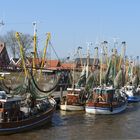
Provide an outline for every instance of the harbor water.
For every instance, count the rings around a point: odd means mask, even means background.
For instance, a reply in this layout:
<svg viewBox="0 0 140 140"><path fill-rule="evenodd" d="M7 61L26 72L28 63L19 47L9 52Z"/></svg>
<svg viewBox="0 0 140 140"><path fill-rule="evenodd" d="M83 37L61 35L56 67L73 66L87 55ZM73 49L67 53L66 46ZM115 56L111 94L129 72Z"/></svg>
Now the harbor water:
<svg viewBox="0 0 140 140"><path fill-rule="evenodd" d="M51 123L41 128L27 132L9 135L7 136L0 136L0 140L82 140L103 139L139 139L140 137L140 103L130 103L132 104L128 104L127 109L123 112L119 114L113 115L98 115L88 114L83 111L81 112L67 112L58 110L55 112Z"/></svg>

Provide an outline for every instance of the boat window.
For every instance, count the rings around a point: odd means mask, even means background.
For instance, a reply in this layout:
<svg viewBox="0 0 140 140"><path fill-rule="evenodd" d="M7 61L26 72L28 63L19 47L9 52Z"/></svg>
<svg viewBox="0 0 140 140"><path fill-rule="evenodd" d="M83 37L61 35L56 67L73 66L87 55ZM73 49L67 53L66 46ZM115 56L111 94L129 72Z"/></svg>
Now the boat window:
<svg viewBox="0 0 140 140"><path fill-rule="evenodd" d="M100 90L100 94L105 94L107 91L103 89L104 90Z"/></svg>
<svg viewBox="0 0 140 140"><path fill-rule="evenodd" d="M108 90L107 93L111 94L115 94L115 90Z"/></svg>
<svg viewBox="0 0 140 140"><path fill-rule="evenodd" d="M110 93L110 91L107 91L107 93Z"/></svg>
<svg viewBox="0 0 140 140"><path fill-rule="evenodd" d="M4 104L4 108L7 109L11 109L12 105L12 104L8 102Z"/></svg>
<svg viewBox="0 0 140 140"><path fill-rule="evenodd" d="M0 91L0 99L6 99L7 97L6 92L4 91Z"/></svg>
<svg viewBox="0 0 140 140"><path fill-rule="evenodd" d="M17 108L19 106L18 103L19 102L8 102L4 104L4 108L6 109Z"/></svg>
<svg viewBox="0 0 140 140"><path fill-rule="evenodd" d="M99 93L97 94L101 93L101 90L100 89L96 89L96 93Z"/></svg>

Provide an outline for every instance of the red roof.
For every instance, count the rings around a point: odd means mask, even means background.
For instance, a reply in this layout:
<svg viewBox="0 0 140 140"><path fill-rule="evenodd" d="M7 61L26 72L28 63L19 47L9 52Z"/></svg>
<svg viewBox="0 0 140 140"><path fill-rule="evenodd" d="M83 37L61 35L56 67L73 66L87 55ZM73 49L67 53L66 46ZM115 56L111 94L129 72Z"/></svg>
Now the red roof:
<svg viewBox="0 0 140 140"><path fill-rule="evenodd" d="M37 58L35 60L35 64L38 65L41 63L41 59ZM31 65L33 62L33 60L34 58L29 57L27 58Z"/></svg>
<svg viewBox="0 0 140 140"><path fill-rule="evenodd" d="M46 60L45 66L43 67L56 67L54 68L59 67L60 67L60 61L58 60Z"/></svg>
<svg viewBox="0 0 140 140"><path fill-rule="evenodd" d="M61 65L61 69L71 69L76 68L76 64L74 63L62 63Z"/></svg>

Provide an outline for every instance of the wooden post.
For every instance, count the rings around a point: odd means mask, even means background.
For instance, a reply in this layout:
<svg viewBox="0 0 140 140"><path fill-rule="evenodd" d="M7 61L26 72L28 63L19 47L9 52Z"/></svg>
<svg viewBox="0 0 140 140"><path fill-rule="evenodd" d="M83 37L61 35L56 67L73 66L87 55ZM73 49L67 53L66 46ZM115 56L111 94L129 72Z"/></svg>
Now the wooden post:
<svg viewBox="0 0 140 140"><path fill-rule="evenodd" d="M63 96L63 89L61 85L60 90L60 102L62 100Z"/></svg>

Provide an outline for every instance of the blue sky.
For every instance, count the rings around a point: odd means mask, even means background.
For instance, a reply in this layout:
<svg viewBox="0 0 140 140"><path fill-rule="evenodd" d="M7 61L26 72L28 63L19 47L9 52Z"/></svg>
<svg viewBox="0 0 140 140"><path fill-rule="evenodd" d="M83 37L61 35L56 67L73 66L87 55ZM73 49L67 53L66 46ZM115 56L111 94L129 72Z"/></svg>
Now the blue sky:
<svg viewBox="0 0 140 140"><path fill-rule="evenodd" d="M32 22L37 21L39 44L39 49L42 50L44 46L45 42L45 36L46 32L51 32L52 36L52 43L59 57L66 57L69 53L73 53L75 48L79 46L83 46L83 54L87 46L87 42L92 42L93 44L90 49L92 54L95 43L106 40L109 42L109 47L112 48L113 46L113 38L118 38L119 43L118 48L120 48L121 41L126 41L127 45L127 55L139 55L140 49L140 0L10 0L1 0L0 21L3 20L6 24L2 27L0 27L0 34L4 34L8 31L13 30L25 33L33 34L33 29Z"/></svg>

